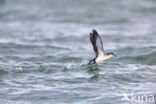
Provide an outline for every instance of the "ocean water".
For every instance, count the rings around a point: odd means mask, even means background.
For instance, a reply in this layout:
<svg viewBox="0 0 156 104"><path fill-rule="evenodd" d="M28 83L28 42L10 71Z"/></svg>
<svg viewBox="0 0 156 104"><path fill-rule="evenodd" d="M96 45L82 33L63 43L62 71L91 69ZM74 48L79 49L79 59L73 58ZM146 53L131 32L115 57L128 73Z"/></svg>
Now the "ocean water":
<svg viewBox="0 0 156 104"><path fill-rule="evenodd" d="M150 104L156 104L156 23L156 0L76 0L0 0L0 104L143 104L141 103ZM97 65L87 65L88 61L95 57L89 38L89 34L94 29L96 29L102 38L105 52L114 52L118 57L114 57L109 60L102 62ZM124 94L126 94L129 100L123 100ZM140 100L142 96L147 96L147 99ZM154 101L150 103L152 95L154 97ZM136 96L135 100L132 98L132 93Z"/></svg>

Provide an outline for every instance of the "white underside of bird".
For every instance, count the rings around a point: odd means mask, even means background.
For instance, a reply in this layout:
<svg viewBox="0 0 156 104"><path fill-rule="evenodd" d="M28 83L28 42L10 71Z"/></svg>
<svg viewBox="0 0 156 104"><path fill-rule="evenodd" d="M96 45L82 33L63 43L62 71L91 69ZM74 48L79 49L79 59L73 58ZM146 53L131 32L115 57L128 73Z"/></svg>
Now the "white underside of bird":
<svg viewBox="0 0 156 104"><path fill-rule="evenodd" d="M98 56L95 61L96 61L96 63L106 60L110 59L112 56L111 55L107 56L109 55L101 55L103 56Z"/></svg>

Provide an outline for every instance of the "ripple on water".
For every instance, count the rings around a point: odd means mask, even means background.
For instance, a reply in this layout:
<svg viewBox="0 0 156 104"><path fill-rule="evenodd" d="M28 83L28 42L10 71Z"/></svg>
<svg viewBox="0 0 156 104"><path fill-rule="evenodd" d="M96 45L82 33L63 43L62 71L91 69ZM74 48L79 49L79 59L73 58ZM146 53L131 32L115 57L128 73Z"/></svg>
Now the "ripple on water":
<svg viewBox="0 0 156 104"><path fill-rule="evenodd" d="M122 49L120 50L124 50L122 51L126 53L122 53L124 54L118 57L120 58L117 58L117 62L118 61L125 63L129 63L136 64L136 63L144 65L156 65L156 58L152 56L155 56L156 54L155 47L144 47L140 48L135 48L131 49L133 48L128 48ZM127 52L124 51L126 50Z"/></svg>

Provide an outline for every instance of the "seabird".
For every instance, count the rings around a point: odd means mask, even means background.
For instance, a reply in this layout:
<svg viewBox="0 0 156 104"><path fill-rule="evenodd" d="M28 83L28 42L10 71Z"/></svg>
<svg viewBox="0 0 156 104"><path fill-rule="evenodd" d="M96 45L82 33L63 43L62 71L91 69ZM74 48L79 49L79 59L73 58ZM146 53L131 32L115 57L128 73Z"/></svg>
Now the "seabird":
<svg viewBox="0 0 156 104"><path fill-rule="evenodd" d="M98 33L94 28L92 31L92 33L90 33L90 40L92 44L94 52L95 52L96 56L95 58L89 61L89 64L95 64L102 61L106 60L112 57L112 56L116 56L111 52L107 53L104 52L103 45L102 41Z"/></svg>

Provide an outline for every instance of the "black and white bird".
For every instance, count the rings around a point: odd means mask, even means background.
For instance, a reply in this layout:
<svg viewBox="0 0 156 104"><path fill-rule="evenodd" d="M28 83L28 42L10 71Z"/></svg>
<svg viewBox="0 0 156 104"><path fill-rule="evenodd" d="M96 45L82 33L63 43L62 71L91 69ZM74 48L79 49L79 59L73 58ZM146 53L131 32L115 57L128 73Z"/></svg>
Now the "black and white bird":
<svg viewBox="0 0 156 104"><path fill-rule="evenodd" d="M104 52L103 45L102 41L98 33L94 28L92 31L92 33L90 33L90 40L92 44L94 52L95 52L96 56L95 58L89 61L89 64L95 64L102 61L106 60L112 57L112 56L116 56L111 52L107 53Z"/></svg>

